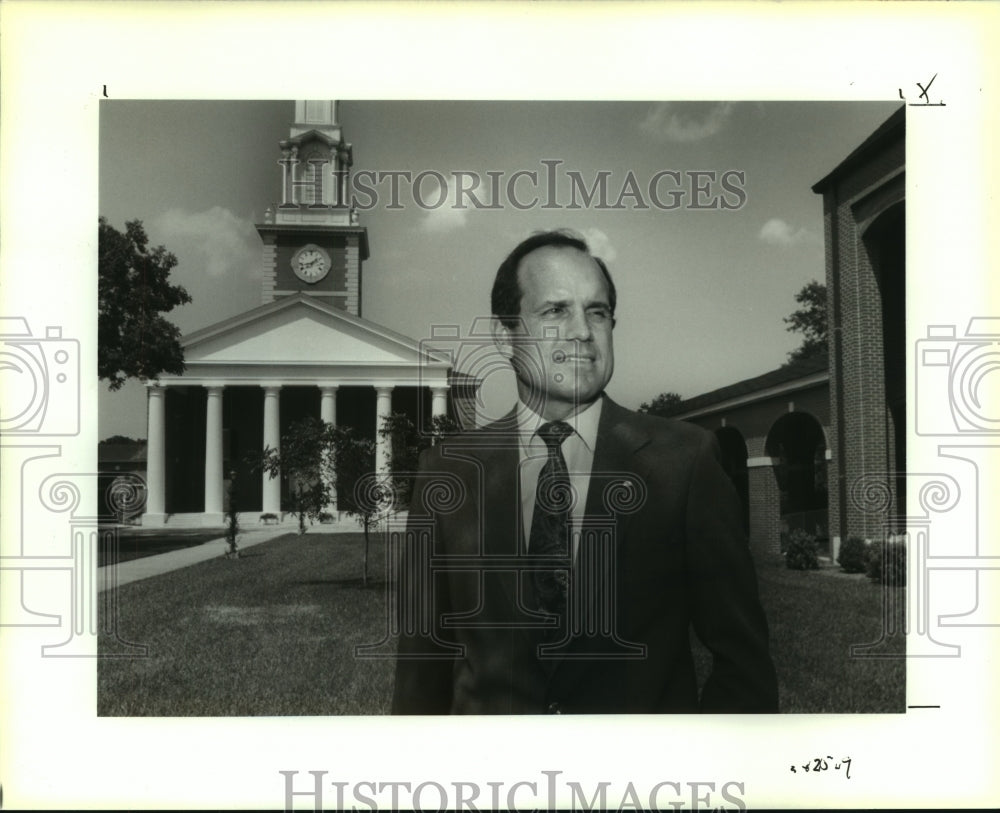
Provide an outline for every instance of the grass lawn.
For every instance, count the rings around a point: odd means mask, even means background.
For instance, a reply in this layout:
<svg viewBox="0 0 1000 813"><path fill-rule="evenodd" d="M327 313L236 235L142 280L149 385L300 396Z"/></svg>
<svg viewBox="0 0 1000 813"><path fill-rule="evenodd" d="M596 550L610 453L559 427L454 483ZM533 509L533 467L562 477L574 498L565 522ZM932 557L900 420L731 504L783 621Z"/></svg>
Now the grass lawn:
<svg viewBox="0 0 1000 813"><path fill-rule="evenodd" d="M361 586L363 534L314 534L282 536L247 549L239 560L217 559L117 588L118 632L121 639L150 647L147 658L98 659L98 714L134 716L322 715L387 713L392 685L392 660L355 660L354 646L381 641L385 630L385 555L380 543L372 541L368 588ZM902 712L905 708L905 660L901 658L851 658L850 645L872 643L881 638L883 589L864 578L831 572L790 572L780 560L758 563L761 593L769 621L783 712ZM115 641L108 635L99 642L103 652L114 653ZM886 647L888 652L903 652L901 634ZM703 651L698 658L700 671L707 669L708 659Z"/></svg>
<svg viewBox="0 0 1000 813"><path fill-rule="evenodd" d="M363 534L290 534L248 548L238 560L216 559L117 588L119 638L149 647L148 658L98 658L98 714L136 716L210 716L386 714L392 685L392 660L354 660L354 646L381 640L385 621L385 558L379 544L372 543L368 588L361 586ZM114 641L104 637L99 644L104 651L115 652Z"/></svg>
<svg viewBox="0 0 1000 813"><path fill-rule="evenodd" d="M835 567L817 571L790 571L778 557L757 563L759 589L770 629L771 653L778 674L780 710L785 713L880 713L905 712L906 658L890 656L905 653L901 607L905 602L905 589L879 586L861 574L847 575ZM897 633L876 649L881 657L851 657L851 646L873 644L883 637L883 606L888 590L893 590L892 602L899 611L894 615ZM710 655L696 643L696 666L702 680L710 667Z"/></svg>

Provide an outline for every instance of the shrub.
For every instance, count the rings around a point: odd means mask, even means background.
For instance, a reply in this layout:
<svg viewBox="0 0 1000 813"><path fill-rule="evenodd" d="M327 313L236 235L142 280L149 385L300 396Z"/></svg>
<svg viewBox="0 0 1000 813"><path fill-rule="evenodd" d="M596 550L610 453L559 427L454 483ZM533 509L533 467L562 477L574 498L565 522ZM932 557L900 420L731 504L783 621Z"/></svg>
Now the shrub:
<svg viewBox="0 0 1000 813"><path fill-rule="evenodd" d="M795 529L790 533L785 554L786 565L790 569L804 570L811 569L817 569L819 565L817 554L818 548L815 537L802 529Z"/></svg>
<svg viewBox="0 0 1000 813"><path fill-rule="evenodd" d="M331 512L322 511L318 515L318 521L322 524L330 524L334 522L334 518Z"/></svg>
<svg viewBox="0 0 1000 813"><path fill-rule="evenodd" d="M891 586L906 586L906 542L891 540L887 542L877 540L868 548L867 565L867 575L874 581Z"/></svg>
<svg viewBox="0 0 1000 813"><path fill-rule="evenodd" d="M868 548L864 540L852 535L841 546L837 561L847 573L861 573L866 572Z"/></svg>

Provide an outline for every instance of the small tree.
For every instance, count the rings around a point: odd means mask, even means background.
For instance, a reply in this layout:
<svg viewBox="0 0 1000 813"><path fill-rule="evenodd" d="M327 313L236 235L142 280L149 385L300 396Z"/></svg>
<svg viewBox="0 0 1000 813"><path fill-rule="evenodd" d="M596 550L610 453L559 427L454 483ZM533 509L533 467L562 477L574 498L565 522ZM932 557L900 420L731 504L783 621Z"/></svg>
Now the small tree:
<svg viewBox="0 0 1000 813"><path fill-rule="evenodd" d="M807 284L795 295L795 299L802 307L783 320L788 326L786 330L803 334L804 338L802 345L788 354L788 363L813 358L827 352L828 331L827 310L827 290L826 285L814 280Z"/></svg>
<svg viewBox="0 0 1000 813"><path fill-rule="evenodd" d="M293 511L297 515L300 534L305 533L305 520L317 520L332 501L336 490L338 511L348 516L355 517L363 527L365 539L363 574L363 582L367 587L370 532L391 496L390 489L381 490L374 478L375 462L375 444L348 426L335 427L314 418L307 418L293 423L282 437L280 450L267 448L259 466L272 477L281 476L287 483Z"/></svg>
<svg viewBox="0 0 1000 813"><path fill-rule="evenodd" d="M272 478L279 476L286 482L293 510L298 519L300 535L306 532L305 521L307 517L311 520L315 520L331 501L334 484L329 464L333 427L315 418L307 418L293 423L282 437L280 450L268 447L264 452L261 467Z"/></svg>
<svg viewBox="0 0 1000 813"><path fill-rule="evenodd" d="M238 538L240 529L238 515L236 507L237 497L237 474L234 469L230 474L230 479L228 489L228 503L225 515L226 529L226 540L227 548L225 558L239 558Z"/></svg>
<svg viewBox="0 0 1000 813"><path fill-rule="evenodd" d="M150 249L142 223L138 220L128 221L123 234L111 226L104 217L100 217L98 235L98 376L107 381L111 391L119 390L128 378L155 379L162 372L181 374L185 368L179 328L160 315L193 300L184 288L169 283L170 272L177 263L176 257L161 246Z"/></svg>
<svg viewBox="0 0 1000 813"><path fill-rule="evenodd" d="M384 418L378 434L390 445L390 470L392 477L392 485L397 505L407 506L412 489L414 472L418 469L419 456L424 450L446 436L457 433L461 427L454 419L446 415L437 415L433 417L429 431L420 431L410 417L404 413L394 413Z"/></svg>
<svg viewBox="0 0 1000 813"><path fill-rule="evenodd" d="M674 392L666 392L659 395L650 402L641 404L638 411L645 413L662 417L670 417L679 413L682 410L680 406L683 400L679 394Z"/></svg>
<svg viewBox="0 0 1000 813"><path fill-rule="evenodd" d="M390 483L384 479L375 475L375 442L358 435L350 426L333 428L330 442L333 478L337 488L337 503L339 511L356 519L364 530L363 586L368 586L370 531L393 497Z"/></svg>

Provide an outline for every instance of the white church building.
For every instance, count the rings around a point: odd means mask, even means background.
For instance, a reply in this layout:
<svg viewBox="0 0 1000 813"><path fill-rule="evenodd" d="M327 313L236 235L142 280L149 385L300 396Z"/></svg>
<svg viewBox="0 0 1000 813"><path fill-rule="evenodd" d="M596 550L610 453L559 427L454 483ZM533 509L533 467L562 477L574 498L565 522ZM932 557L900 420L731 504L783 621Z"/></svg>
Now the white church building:
<svg viewBox="0 0 1000 813"><path fill-rule="evenodd" d="M367 228L360 225L346 195L353 150L343 139L336 101L297 101L289 138L279 142L285 173L281 204L269 208L257 230L262 241L261 306L184 336L185 374L166 375L148 385L147 498L143 525L221 526L229 496L246 521L264 512L282 516L282 480L255 470L249 458L268 447L279 448L281 435L295 421L310 415L331 423L351 425L376 442L376 467L385 472L390 457L386 442L376 431L383 417L401 411L425 426L432 416L450 414L469 426L474 412L475 382L453 371L450 356L362 317L362 269L369 254Z"/></svg>

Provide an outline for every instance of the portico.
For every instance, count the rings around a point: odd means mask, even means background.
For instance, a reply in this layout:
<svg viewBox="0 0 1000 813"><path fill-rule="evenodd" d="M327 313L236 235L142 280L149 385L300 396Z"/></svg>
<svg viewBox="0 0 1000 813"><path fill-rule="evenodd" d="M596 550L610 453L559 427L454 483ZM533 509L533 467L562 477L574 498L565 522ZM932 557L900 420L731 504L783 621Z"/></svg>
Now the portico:
<svg viewBox="0 0 1000 813"><path fill-rule="evenodd" d="M390 453L387 441L376 430L392 412L406 412L419 423L448 412L451 387L450 360L413 340L306 295L293 294L187 336L184 341L187 371L183 376L165 376L148 386L147 510L142 524L221 525L234 471L241 478L238 510L253 522L262 513L282 514L281 479L255 472L256 483L246 483L251 470L245 459L268 448L280 448L282 430L299 417L313 416L337 426L340 411L345 421L376 441L376 471L388 472Z"/></svg>

